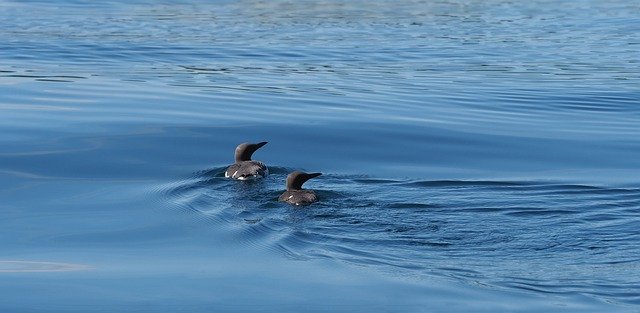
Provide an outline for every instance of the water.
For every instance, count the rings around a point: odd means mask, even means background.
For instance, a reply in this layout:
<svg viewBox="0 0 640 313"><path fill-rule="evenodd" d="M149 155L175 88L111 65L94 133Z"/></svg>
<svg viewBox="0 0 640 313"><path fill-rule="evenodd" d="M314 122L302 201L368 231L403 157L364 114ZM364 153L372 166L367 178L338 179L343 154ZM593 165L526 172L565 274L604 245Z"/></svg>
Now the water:
<svg viewBox="0 0 640 313"><path fill-rule="evenodd" d="M345 2L339 1L95 2L2 1L0 10L0 309L12 312L111 312L115 310L203 312L218 311L361 311L418 312L424 311L637 312L640 301L640 183L640 40L639 5L631 1L531 1ZM233 182L222 177L237 143L270 141L253 156L269 164L272 175L258 182ZM277 203L287 173L299 169L325 173L304 185L317 191L321 201L304 209Z"/></svg>

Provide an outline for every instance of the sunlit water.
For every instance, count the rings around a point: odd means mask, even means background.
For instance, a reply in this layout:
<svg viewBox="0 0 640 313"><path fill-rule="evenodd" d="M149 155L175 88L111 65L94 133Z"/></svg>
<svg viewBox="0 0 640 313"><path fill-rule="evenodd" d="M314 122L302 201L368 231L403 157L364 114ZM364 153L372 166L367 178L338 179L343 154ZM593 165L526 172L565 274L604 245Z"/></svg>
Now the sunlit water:
<svg viewBox="0 0 640 313"><path fill-rule="evenodd" d="M640 6L632 1L531 1L521 2L499 1L328 1L157 2L0 1L0 310L9 312L218 311L367 311L535 311L637 311L640 300L640 126ZM262 181L236 182L223 178L237 143L269 141L254 157L269 164L271 175ZM301 209L277 202L287 173L299 169L324 173L304 186L316 190L321 202Z"/></svg>

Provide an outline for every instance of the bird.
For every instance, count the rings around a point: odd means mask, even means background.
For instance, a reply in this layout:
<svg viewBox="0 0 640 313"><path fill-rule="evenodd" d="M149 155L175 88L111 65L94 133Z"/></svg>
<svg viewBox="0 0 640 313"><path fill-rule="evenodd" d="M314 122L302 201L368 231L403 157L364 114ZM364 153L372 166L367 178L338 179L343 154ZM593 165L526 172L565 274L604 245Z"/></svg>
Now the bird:
<svg viewBox="0 0 640 313"><path fill-rule="evenodd" d="M254 152L266 144L268 142L260 142L258 143L243 143L237 146L235 150L235 163L229 166L225 172L225 177L240 180L245 180L259 178L263 178L268 175L268 168L264 163L254 160L250 160Z"/></svg>
<svg viewBox="0 0 640 313"><path fill-rule="evenodd" d="M307 173L299 171L294 171L287 176L286 183L286 191L279 197L279 201L286 202L293 205L307 205L317 201L317 197L314 191L310 190L302 189L302 185L308 180L315 177L322 175L321 173Z"/></svg>

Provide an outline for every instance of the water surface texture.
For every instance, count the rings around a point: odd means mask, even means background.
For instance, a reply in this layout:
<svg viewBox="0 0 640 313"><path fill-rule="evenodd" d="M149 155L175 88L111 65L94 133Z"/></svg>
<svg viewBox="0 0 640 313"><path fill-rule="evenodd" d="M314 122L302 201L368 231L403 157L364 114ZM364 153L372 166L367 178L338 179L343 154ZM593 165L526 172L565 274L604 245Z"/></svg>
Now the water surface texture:
<svg viewBox="0 0 640 313"><path fill-rule="evenodd" d="M640 298L640 5L633 1L288 1L0 1L0 310L10 312L266 312L425 312L429 311L490 312L638 312ZM237 143L269 141L253 156L269 165L271 175L262 181L238 182L223 178ZM317 191L320 202L301 209L278 202L287 173L296 170L324 173L304 185Z"/></svg>

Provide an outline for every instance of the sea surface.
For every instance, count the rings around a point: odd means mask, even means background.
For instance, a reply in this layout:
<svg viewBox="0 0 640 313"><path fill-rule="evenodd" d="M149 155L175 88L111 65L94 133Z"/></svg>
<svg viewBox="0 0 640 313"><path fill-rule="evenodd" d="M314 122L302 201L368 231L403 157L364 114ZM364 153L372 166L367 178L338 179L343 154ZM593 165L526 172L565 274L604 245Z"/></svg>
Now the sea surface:
<svg viewBox="0 0 640 313"><path fill-rule="evenodd" d="M22 1L0 0L0 312L640 312L640 3L636 1L459 0L341 1L337 0L275 1ZM271 174L264 180L240 182L223 178L238 143L268 141L253 157L268 164ZM324 173L304 184L318 193L320 202L302 208L277 202L287 174L295 170Z"/></svg>

